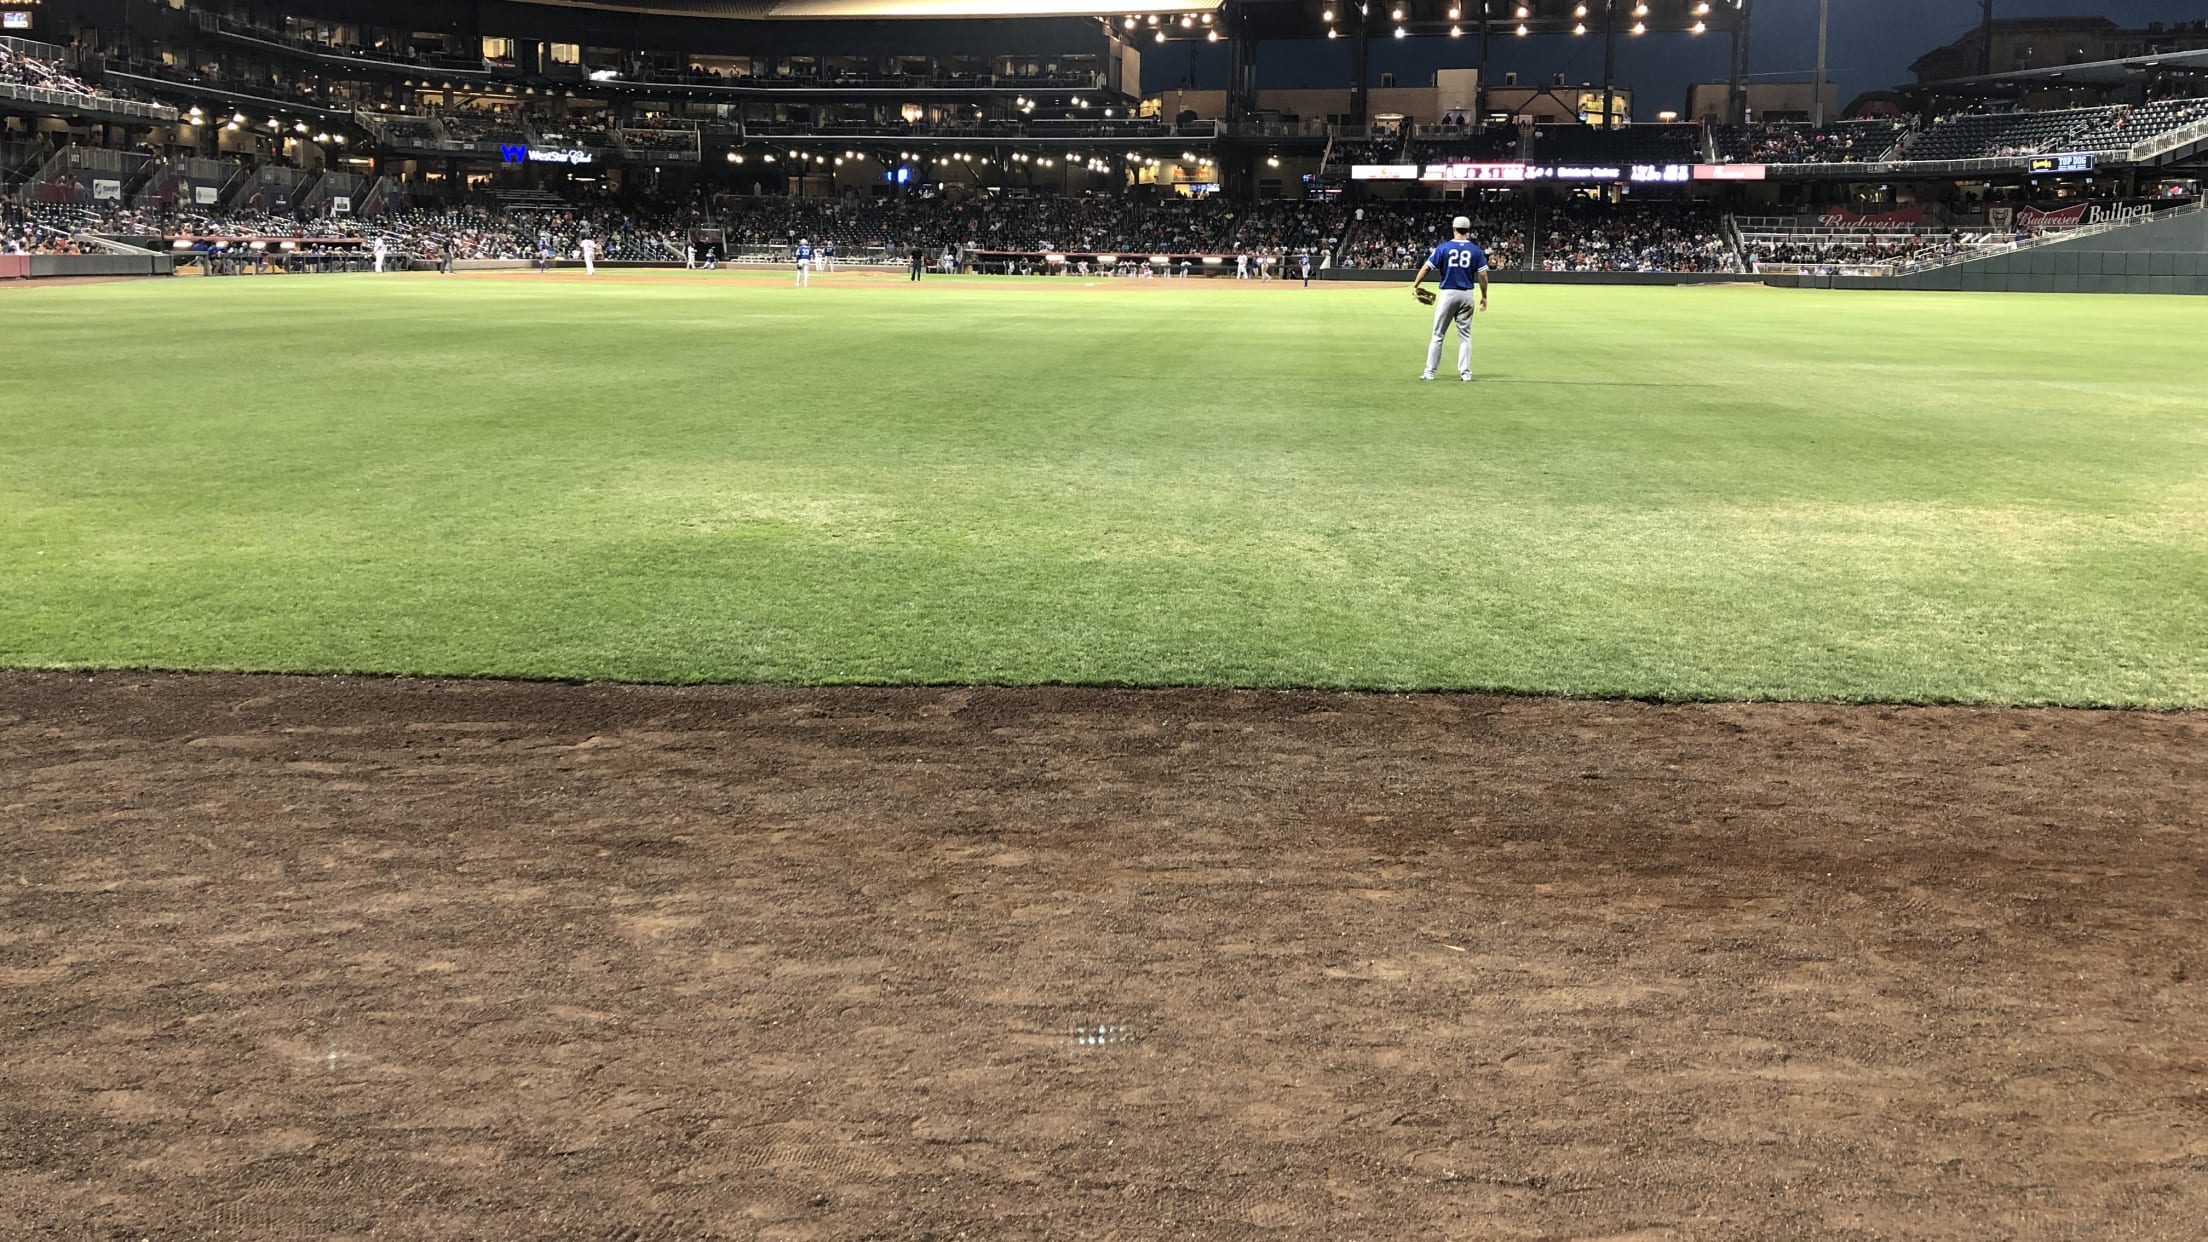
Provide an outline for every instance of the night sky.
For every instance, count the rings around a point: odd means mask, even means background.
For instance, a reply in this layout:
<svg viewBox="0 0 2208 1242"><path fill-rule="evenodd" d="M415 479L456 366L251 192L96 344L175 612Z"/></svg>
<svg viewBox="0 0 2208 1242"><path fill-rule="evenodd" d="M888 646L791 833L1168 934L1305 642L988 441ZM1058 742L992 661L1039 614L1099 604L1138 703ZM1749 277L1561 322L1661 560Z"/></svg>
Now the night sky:
<svg viewBox="0 0 2208 1242"><path fill-rule="evenodd" d="M1829 64L1843 106L1858 93L1909 82L1908 65L1920 55L1957 38L1977 24L1979 0L1832 0ZM1731 36L1729 34L1621 37L1618 42L1618 82L1636 89L1636 120L1652 120L1658 110L1682 108L1689 85L1726 77ZM1757 0L1750 71L1778 80L1807 80L1815 66L1817 0ZM1495 38L1493 79L1514 69L1528 85L1562 71L1570 82L1600 82L1603 59L1602 41L1596 37ZM2124 26L2208 18L2208 0L1996 0L1996 17L2106 16ZM1348 44L1322 39L1266 44L1259 52L1260 87L1341 86L1349 80ZM1402 85L1425 84L1435 68L1477 65L1477 40L1468 38L1375 39L1370 60L1374 83L1382 72L1394 72ZM1150 93L1184 84L1214 89L1225 86L1224 50L1204 43L1143 48L1144 89Z"/></svg>

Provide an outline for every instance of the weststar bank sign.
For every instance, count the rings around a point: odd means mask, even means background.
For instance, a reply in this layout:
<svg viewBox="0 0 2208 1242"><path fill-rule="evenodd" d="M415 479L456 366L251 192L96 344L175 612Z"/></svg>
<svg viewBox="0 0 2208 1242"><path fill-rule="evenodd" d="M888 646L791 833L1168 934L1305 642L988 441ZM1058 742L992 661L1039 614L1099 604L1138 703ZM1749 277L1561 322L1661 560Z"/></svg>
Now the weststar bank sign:
<svg viewBox="0 0 2208 1242"><path fill-rule="evenodd" d="M595 159L590 152L580 149L543 149L510 144L501 146L501 156L504 163L517 165L529 162L539 162L578 165L590 164Z"/></svg>

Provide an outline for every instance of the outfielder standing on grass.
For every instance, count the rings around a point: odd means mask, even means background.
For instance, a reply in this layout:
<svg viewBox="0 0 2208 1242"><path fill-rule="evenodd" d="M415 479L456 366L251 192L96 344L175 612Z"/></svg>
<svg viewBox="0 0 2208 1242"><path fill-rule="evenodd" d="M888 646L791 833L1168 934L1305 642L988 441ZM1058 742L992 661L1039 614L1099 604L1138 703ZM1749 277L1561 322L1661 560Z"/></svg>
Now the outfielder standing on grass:
<svg viewBox="0 0 2208 1242"><path fill-rule="evenodd" d="M1449 326L1454 321L1460 337L1459 371L1462 382L1471 382L1473 302L1473 288L1477 285L1479 311L1488 310L1489 261L1484 249L1470 240L1471 221L1461 215L1452 222L1454 238L1437 246L1414 278L1413 291L1420 303L1436 305L1436 316L1422 382L1435 380ZM1429 274L1441 274L1439 298L1422 287Z"/></svg>

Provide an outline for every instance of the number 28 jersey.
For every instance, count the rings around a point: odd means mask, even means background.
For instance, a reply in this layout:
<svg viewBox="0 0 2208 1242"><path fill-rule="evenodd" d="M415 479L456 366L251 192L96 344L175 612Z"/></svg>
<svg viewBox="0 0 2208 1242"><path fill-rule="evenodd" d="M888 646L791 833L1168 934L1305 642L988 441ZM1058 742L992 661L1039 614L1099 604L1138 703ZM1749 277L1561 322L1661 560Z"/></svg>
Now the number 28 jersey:
<svg viewBox="0 0 2208 1242"><path fill-rule="evenodd" d="M1428 262L1440 275L1440 287L1445 290L1469 290L1473 288L1475 273L1489 269L1488 257L1480 246L1472 242L1452 240L1441 243L1432 253Z"/></svg>

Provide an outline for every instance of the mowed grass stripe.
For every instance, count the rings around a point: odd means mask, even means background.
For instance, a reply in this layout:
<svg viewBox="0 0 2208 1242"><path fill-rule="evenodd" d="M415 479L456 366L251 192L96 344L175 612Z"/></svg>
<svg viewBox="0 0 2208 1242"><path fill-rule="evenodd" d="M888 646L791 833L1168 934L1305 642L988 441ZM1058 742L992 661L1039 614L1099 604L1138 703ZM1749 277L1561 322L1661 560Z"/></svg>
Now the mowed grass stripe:
<svg viewBox="0 0 2208 1242"><path fill-rule="evenodd" d="M1205 684L1497 689L1599 695L2180 706L2208 702L2208 356L2174 346L2208 329L2208 306L2194 300L1500 286L1478 333L1480 383L1419 385L1424 315L1400 288L1006 280L897 281L842 273L799 291L774 274L663 274L592 282L567 275L178 281L13 291L2 299L0 437L0 662L31 666L139 666L693 681Z"/></svg>

